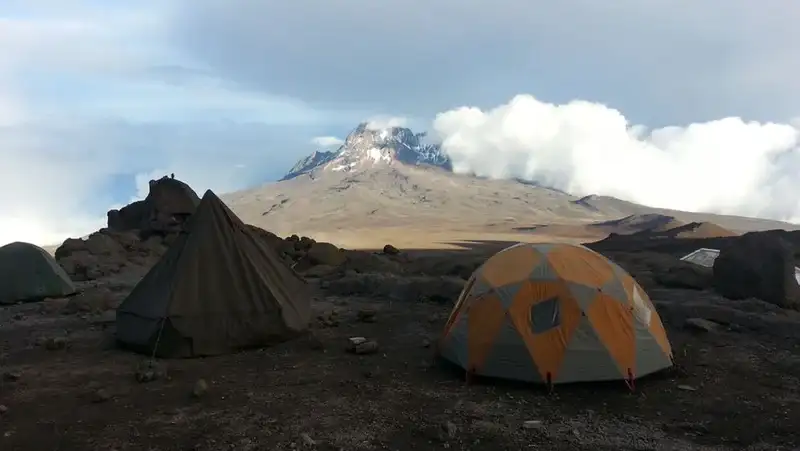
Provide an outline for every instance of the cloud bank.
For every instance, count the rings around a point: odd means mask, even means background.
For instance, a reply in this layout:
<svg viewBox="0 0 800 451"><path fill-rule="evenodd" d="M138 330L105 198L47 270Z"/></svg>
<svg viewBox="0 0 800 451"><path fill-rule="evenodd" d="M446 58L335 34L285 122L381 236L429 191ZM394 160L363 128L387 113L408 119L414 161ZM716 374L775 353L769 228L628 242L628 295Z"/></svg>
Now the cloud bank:
<svg viewBox="0 0 800 451"><path fill-rule="evenodd" d="M91 4L78 0L71 2L24 2L13 0L0 4L0 240L0 245L15 241L27 241L42 245L56 244L68 237L84 236L106 224L106 210L146 196L147 181L172 172L198 190L230 191L280 177L299 157L311 149L308 139L341 122L350 125L355 119L345 112L314 109L299 101L270 93L246 91L192 63L169 44L163 3L146 0L129 5Z"/></svg>
<svg viewBox="0 0 800 451"><path fill-rule="evenodd" d="M111 206L127 203L148 178L174 172L200 190L225 191L276 179L299 158L313 150L310 138L342 136L364 118L379 113L408 115L408 122L380 116L371 127L426 123L433 114L464 104L486 109L519 93L533 92L550 102L565 103L574 98L590 98L622 109L632 121L654 125L695 122L736 115L788 123L800 104L800 59L793 43L800 41L800 4L786 2L778 15L771 6L745 0L710 0L706 2L619 0L615 2L520 0L470 1L373 0L267 2L194 0L100 2L94 0L3 0L0 11L0 244L19 239L47 245L97 229ZM567 150L541 150L561 141L551 138L513 137L514 124L497 136L477 111L443 115L453 155L461 154L459 167L504 173L526 172L578 190L601 191L652 203L782 217L798 210L793 195L798 156L784 140L789 128L727 119L676 129L649 131L596 112L610 127L568 122L552 133L560 138L579 131ZM701 158L682 151L700 139L710 140L728 175L703 175L712 191L661 191L656 183L673 176L686 183L684 166ZM663 171L642 170L619 180L603 179L620 166L600 170L635 141L642 149L625 153L628 162L662 165ZM520 162L523 168L480 160L481 149L502 147L503 158ZM589 169L556 155L577 155L594 164ZM591 143L610 142L595 159ZM750 138L749 155L732 156ZM696 162L713 172L719 161ZM750 163L748 172L733 163Z"/></svg>
<svg viewBox="0 0 800 451"><path fill-rule="evenodd" d="M170 34L175 44L217 73L255 89L272 90L319 105L369 105L375 112L427 116L465 103L485 108L507 100L517 93L534 93L559 104L575 98L588 98L615 105L639 121L658 126L683 121L702 121L737 114L778 121L796 113L800 97L800 60L794 43L800 42L800 3L784 1L778 5L750 0L621 0L609 1L587 0L503 0L481 1L449 0L298 0L290 1L214 0L177 0L171 15ZM690 98L691 102L675 102L677 98Z"/></svg>
<svg viewBox="0 0 800 451"><path fill-rule="evenodd" d="M318 147L328 148L341 146L344 142L344 140L340 138L333 136L322 136L320 137L316 137L312 139L311 143Z"/></svg>
<svg viewBox="0 0 800 451"><path fill-rule="evenodd" d="M601 104L584 101L576 101L559 105L543 102L530 95L518 95L506 104L485 111L472 107L464 107L437 114L432 127L442 141L443 150L454 160L454 171L495 178L517 177L540 182L576 195L601 194L663 208L765 217L800 222L800 130L796 124L750 122L734 117L683 126L673 126L649 130L643 126L630 123L621 112Z"/></svg>
<svg viewBox="0 0 800 451"><path fill-rule="evenodd" d="M366 121L366 128L369 130L378 131L395 127L407 127L409 121L407 117L393 116L376 116Z"/></svg>

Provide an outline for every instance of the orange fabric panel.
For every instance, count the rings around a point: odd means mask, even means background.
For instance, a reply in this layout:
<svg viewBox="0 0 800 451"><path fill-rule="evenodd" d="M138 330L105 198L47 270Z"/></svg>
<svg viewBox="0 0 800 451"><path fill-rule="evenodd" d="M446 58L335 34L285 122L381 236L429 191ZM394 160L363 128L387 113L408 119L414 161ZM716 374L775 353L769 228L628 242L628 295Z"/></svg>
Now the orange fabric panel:
<svg viewBox="0 0 800 451"><path fill-rule="evenodd" d="M610 263L606 258L587 249L569 245L559 245L547 252L546 257L551 266L561 278L588 286L593 287L601 287L614 276L613 270Z"/></svg>
<svg viewBox="0 0 800 451"><path fill-rule="evenodd" d="M481 270L481 276L491 285L495 287L500 287L528 279L534 268L540 263L542 258L540 254L528 245L524 246L519 246L509 249L497 254L489 259L484 265Z"/></svg>
<svg viewBox="0 0 800 451"><path fill-rule="evenodd" d="M524 282L509 310L510 315L515 327L519 332L528 350L538 369L543 380L547 380L547 373L551 373L551 378L555 380L563 360L566 349L570 340L580 321L581 311L577 303L563 282ZM534 334L531 328L530 319L531 309L535 304L557 296L559 303L560 326L542 333Z"/></svg>
<svg viewBox="0 0 800 451"><path fill-rule="evenodd" d="M598 336L610 353L622 375L626 376L629 368L634 370L636 357L635 334L633 320L632 308L617 301L607 295L600 293L586 313L589 320Z"/></svg>
<svg viewBox="0 0 800 451"><path fill-rule="evenodd" d="M626 302L633 307L633 293L635 288L638 288L640 294L648 308L651 310L651 319L649 327L649 331L666 355L672 355L671 346L668 338L657 310L645 290L637 283L633 277L626 273L619 276L627 296Z"/></svg>
<svg viewBox="0 0 800 451"><path fill-rule="evenodd" d="M482 366L491 348L505 318L506 312L500 300L493 294L488 294L473 301L468 310L468 368L478 368Z"/></svg>

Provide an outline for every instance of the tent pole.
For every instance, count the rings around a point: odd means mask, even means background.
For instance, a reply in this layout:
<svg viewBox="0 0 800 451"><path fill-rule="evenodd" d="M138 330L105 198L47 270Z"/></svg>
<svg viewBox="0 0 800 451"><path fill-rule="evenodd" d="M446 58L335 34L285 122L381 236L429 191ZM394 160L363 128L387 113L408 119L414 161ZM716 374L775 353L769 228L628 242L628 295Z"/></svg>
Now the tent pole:
<svg viewBox="0 0 800 451"><path fill-rule="evenodd" d="M160 341L166 320L166 316L162 318L160 327L158 332L156 341L154 344L153 350L150 358L149 365L150 366L152 366L154 361L155 361L157 351Z"/></svg>

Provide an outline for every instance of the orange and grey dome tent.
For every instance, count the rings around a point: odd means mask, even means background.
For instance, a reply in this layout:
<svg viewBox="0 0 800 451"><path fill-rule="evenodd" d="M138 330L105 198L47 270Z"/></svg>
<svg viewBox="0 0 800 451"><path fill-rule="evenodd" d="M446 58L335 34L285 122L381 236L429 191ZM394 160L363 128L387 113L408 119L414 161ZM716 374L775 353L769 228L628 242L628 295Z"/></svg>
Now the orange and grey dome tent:
<svg viewBox="0 0 800 451"><path fill-rule="evenodd" d="M671 347L659 316L645 292L624 269L601 255L583 246L566 244L532 244L520 243L493 255L470 277L447 322L438 344L439 356L464 368L467 374L550 384L593 381L624 380L630 384L634 379L672 366Z"/></svg>

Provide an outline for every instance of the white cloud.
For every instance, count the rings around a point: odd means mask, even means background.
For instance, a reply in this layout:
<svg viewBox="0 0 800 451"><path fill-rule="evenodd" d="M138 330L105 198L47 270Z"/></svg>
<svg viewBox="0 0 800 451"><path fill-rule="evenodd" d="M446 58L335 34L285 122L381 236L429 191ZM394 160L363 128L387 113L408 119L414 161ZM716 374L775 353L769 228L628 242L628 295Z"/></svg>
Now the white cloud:
<svg viewBox="0 0 800 451"><path fill-rule="evenodd" d="M382 130L395 127L404 127L408 125L408 120L406 117L384 116L377 116L368 120L365 127L369 130Z"/></svg>
<svg viewBox="0 0 800 451"><path fill-rule="evenodd" d="M116 156L112 153L103 153L94 148L75 148L68 142L70 138L77 138L66 131L53 131L53 142L31 134L24 127L5 127L0 130L0 148L4 148L0 170L0 245L13 241L27 241L39 244L51 244L60 241L69 236L79 236L96 229L104 223L104 214L85 210L85 201L92 196L97 197L102 203L105 194L95 192L99 174L109 173L116 164ZM56 150L49 147L57 141L62 149ZM68 141L59 142L59 137Z"/></svg>
<svg viewBox="0 0 800 451"><path fill-rule="evenodd" d="M240 178L247 165L239 164L225 164L216 159L205 163L190 165L185 161L175 161L167 166L136 174L135 177L136 195L131 198L129 202L131 202L145 198L149 192L149 181L158 179L174 174L176 178L186 183L196 191L201 198L206 190L211 190L218 194L230 192L244 187Z"/></svg>
<svg viewBox="0 0 800 451"><path fill-rule="evenodd" d="M798 7L785 7L781 14L737 0L736 7L720 8L721 0L686 12L670 3L625 0L623 8L581 0L578 15L562 4L508 0L490 4L451 0L432 6L440 15L393 0L375 9L372 1L354 0L343 5L313 0L278 2L139 1L134 4L83 0L4 1L0 10L0 70L0 243L23 240L46 244L90 232L105 222L105 210L127 199L148 180L172 172L201 192L208 187L223 192L279 175L281 165L288 168L321 125L348 127L374 112L409 112L426 115L458 103L490 105L533 86L553 100L589 94L649 114L713 117L737 111L778 118L797 105L797 57L785 42L796 42ZM613 110L598 110L589 104L576 104L549 122L539 113L544 124L561 124L549 136L515 135L527 120L514 119L524 107L509 108L508 118L490 120L478 110L445 113L437 122L460 169L476 168L498 176L520 173L549 178L576 191L605 191L651 203L782 216L799 210L794 192L799 167L796 150L782 155L780 164L772 162L779 149L792 147L790 135L799 126L750 124L733 119L636 135ZM659 164L660 171L609 169L619 180L605 178L599 169L621 154L638 164ZM705 171L710 182L698 181L696 190L679 186L667 192L654 183ZM717 175L710 154L684 151L700 140L709 140L729 175ZM384 31L402 23L431 23L406 40ZM406 119L380 115L369 122L370 129L408 125ZM350 111L332 113L276 94L300 97L330 109L345 105ZM351 56L355 50L363 67L393 65L388 71L354 71ZM691 102L675 102L675 92L691 94ZM749 154L730 156L748 140ZM377 13L401 8L411 16ZM592 114L591 122L577 121L575 114ZM574 154L591 165L563 159ZM500 133L493 129L499 120L508 128ZM327 14L297 14L310 8ZM566 135L573 138L561 147L555 147ZM572 26L564 27L563 17L573 18ZM749 163L748 172L735 163ZM597 142L604 142L598 158ZM694 172L681 168L692 163Z"/></svg>
<svg viewBox="0 0 800 451"><path fill-rule="evenodd" d="M106 210L144 195L148 179L172 172L202 193L207 187L221 193L281 175L281 166L289 168L312 133L306 128L322 122L330 112L313 110L291 99L243 90L200 70L194 70L162 40L161 13L156 2L138 2L135 9L110 5L88 9L86 2L71 0L68 6L58 2L39 10L25 2L0 6L0 204L0 245L19 240L46 245L89 233L106 224ZM3 18L3 8L17 8L14 14Z"/></svg>
<svg viewBox="0 0 800 451"><path fill-rule="evenodd" d="M562 105L544 103L529 95L518 95L508 103L487 111L465 107L438 114L432 126L442 140L443 148L453 159L455 170L496 178L518 177L539 181L578 195L603 194L658 207L748 215L757 215L781 219L800 219L800 192L796 188L800 183L800 129L790 124L749 122L733 117L708 122L649 130L629 123L621 112L601 104L584 101L575 101Z"/></svg>
<svg viewBox="0 0 800 451"><path fill-rule="evenodd" d="M466 103L483 107L497 104L520 92L534 92L550 101L565 102L577 97L611 102L639 120L657 125L742 114L761 119L783 120L796 113L800 98L800 57L792 43L800 42L800 2L781 2L779 14L772 3L747 0L668 1L664 0L572 0L561 2L546 0L503 0L481 1L447 0L298 0L294 1L206 0L179 0L172 16L174 42L220 73L245 84L288 94L311 102L368 105L377 112L427 115ZM691 102L674 102L678 94L691 98ZM388 30L410 29L414 32L399 34Z"/></svg>
<svg viewBox="0 0 800 451"><path fill-rule="evenodd" d="M221 194L282 176L301 153L307 150L308 130L252 123L216 122L149 124L107 121L98 122L0 127L0 147L2 154L0 169L0 245L13 241L27 241L42 245L56 244L68 237L82 236L104 226L107 210L146 196L148 181L172 173L202 195L207 188ZM273 147L281 152L270 154L264 151Z"/></svg>
<svg viewBox="0 0 800 451"><path fill-rule="evenodd" d="M319 136L321 137L316 137L311 140L312 144L319 147L328 148L336 147L341 146L344 142L344 140L340 138L332 136Z"/></svg>

